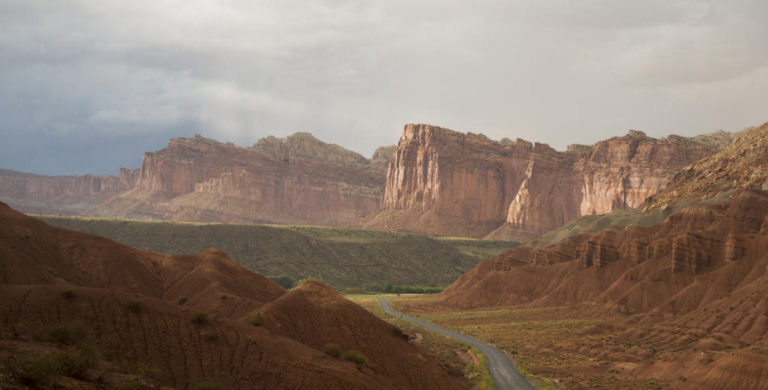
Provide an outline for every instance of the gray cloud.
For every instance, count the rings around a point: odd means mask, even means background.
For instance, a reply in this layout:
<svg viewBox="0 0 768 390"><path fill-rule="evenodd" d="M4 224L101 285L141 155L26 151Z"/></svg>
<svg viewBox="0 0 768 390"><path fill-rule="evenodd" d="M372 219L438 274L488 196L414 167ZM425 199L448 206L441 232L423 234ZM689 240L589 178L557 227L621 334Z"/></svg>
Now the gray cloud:
<svg viewBox="0 0 768 390"><path fill-rule="evenodd" d="M148 1L64 0L55 2L0 0L0 159L0 168L55 174L116 173L119 166L137 167L143 151L160 149L170 137L197 133L246 146L267 135L285 136L298 131L311 131L319 138L370 155L377 146L395 143L404 123L428 123L465 131L482 132L493 138L516 137L548 143L561 149L570 143L589 143L636 128L658 137L672 133L691 135L723 128L730 131L768 120L763 103L768 81L768 3L757 1L722 2L708 1L496 1L341 1Z"/></svg>

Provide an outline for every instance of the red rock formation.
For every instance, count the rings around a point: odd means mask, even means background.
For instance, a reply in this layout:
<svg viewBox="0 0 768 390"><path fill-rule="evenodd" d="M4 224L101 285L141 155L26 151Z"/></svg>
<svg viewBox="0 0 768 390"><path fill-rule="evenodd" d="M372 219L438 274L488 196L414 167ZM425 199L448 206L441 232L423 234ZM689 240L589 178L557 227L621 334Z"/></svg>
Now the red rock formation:
<svg viewBox="0 0 768 390"><path fill-rule="evenodd" d="M9 356L17 359L31 353L41 353L45 347L57 348L54 344L41 345L31 341L31 334L41 334L46 327L79 324L89 330L89 346L130 366L152 367L158 371L157 380L164 386L182 389L203 381L216 383L223 389L310 389L327 390L359 389L376 390L437 389L457 390L467 388L419 347L409 343L402 332L316 281L305 282L290 293L266 278L244 269L218 250L208 249L197 255L175 256L140 251L101 237L51 227L38 220L21 214L0 203L0 323L4 330L13 326L25 337L10 336L6 331L0 332L4 360ZM348 349L357 349L369 354L370 367L357 368L353 363L324 354L320 340L337 343ZM243 321L245 314L266 305L264 326L254 326ZM8 374L0 377L0 388L19 388ZM98 386L105 388L119 388L101 378ZM68 381L60 388L85 388ZM196 313L206 313L205 321ZM312 338L305 337L311 329Z"/></svg>
<svg viewBox="0 0 768 390"><path fill-rule="evenodd" d="M267 326L273 334L289 337L320 350L328 343L338 344L343 350L355 349L367 356L369 364L376 367L376 372L391 378L396 387L429 390L437 390L457 388L457 381L444 373L433 359L422 354L418 347L407 342L408 336L396 327L382 321L362 307L347 299L322 282L310 279L273 302L263 306L262 311L268 318Z"/></svg>
<svg viewBox="0 0 768 390"><path fill-rule="evenodd" d="M441 235L469 235L475 237L527 241L583 215L593 215L637 207L648 197L663 189L677 170L712 154L729 139L729 133L718 133L711 137L690 138L671 136L665 139L653 139L638 131L631 131L626 137L615 137L592 146L571 145L566 152L558 152L544 144L532 144L524 140L495 142L482 135L466 134L427 125L407 125L389 167L381 211L357 224L364 228L407 231ZM475 230L465 229L461 226L470 226Z"/></svg>
<svg viewBox="0 0 768 390"><path fill-rule="evenodd" d="M121 177L88 175L72 176L47 176L24 173L0 169L0 197L18 210L29 213L79 214L90 207L103 201L120 191L133 187L134 178L137 171L121 168Z"/></svg>
<svg viewBox="0 0 768 390"><path fill-rule="evenodd" d="M604 223L611 218L625 221L594 231L583 231L560 241L551 237L565 237L557 232L484 261L442 293L444 299L434 305L462 309L503 306L551 307L584 303L570 308L619 312L629 315L609 345L619 342L653 348L652 352L631 358L643 363L633 376L674 381L674 387L684 389L709 389L766 388L765 354L757 353L768 344L768 173L768 126L768 122L714 155L684 170L673 178L669 186L649 199L634 212L601 217ZM653 214L662 209L679 209L659 223L641 226L626 221L658 220Z"/></svg>
<svg viewBox="0 0 768 390"><path fill-rule="evenodd" d="M381 155L387 153L386 149L379 150L375 163L354 152L318 140L306 133L299 133L285 139L270 137L261 140L249 149L196 136L190 139L174 138L165 149L144 155L141 170L134 189L118 195L108 201L89 210L87 214L94 215L209 222L305 224L346 226L378 209L385 174L380 162Z"/></svg>

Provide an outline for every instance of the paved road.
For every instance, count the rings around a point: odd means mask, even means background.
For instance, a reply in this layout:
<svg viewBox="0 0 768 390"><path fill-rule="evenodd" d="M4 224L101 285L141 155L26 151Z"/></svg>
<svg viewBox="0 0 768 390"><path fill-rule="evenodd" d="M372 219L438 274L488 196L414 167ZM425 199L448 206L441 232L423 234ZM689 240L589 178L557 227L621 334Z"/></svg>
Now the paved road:
<svg viewBox="0 0 768 390"><path fill-rule="evenodd" d="M514 364L506 354L497 348L465 335L448 330L442 328L415 318L395 312L389 302L384 297L379 299L383 310L387 313L397 317L397 316L415 323L424 328L441 333L464 343L469 344L477 348L480 352L486 356L488 370L495 384L497 390L536 390L536 388L521 375L515 368Z"/></svg>

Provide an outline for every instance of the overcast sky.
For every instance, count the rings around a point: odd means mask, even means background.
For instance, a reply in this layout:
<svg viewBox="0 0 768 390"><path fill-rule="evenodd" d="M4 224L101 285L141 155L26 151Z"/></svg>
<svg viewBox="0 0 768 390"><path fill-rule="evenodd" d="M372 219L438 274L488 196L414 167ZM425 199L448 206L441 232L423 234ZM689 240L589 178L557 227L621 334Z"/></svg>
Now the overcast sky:
<svg viewBox="0 0 768 390"><path fill-rule="evenodd" d="M494 139L508 137L548 143L561 150L569 143L591 143L638 128L653 136L692 135L721 129L732 131L768 121L768 1L583 0L521 1L388 0L172 1L150 0L0 0L0 168L47 174L117 173L120 166L139 168L143 152L164 148L169 138L201 135L246 146L267 135L282 137L302 130L370 157L376 147L396 143L405 123L427 123L462 131L481 132Z"/></svg>

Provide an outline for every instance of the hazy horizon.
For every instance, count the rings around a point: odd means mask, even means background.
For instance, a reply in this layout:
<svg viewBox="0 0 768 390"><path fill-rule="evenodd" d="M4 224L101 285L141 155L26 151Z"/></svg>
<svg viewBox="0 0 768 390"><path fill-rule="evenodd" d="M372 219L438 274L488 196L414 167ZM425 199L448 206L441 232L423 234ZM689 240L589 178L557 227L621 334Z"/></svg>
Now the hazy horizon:
<svg viewBox="0 0 768 390"><path fill-rule="evenodd" d="M768 13L768 3L756 1L725 3L711 1L579 2L479 1L471 4L455 1L390 2L329 0L308 3L290 0L282 2L210 1L130 2L75 0L46 4L0 0L0 108L4 119L0 124L0 168L43 174L117 174L119 167L138 168L142 153L164 148L169 138L201 135L246 147L269 135L283 138L297 132L309 132L322 141L339 145L369 157L377 147L396 143L405 123L425 123L463 132L482 133L495 140L505 137L547 143L561 151L570 143L589 144L636 129L656 138L673 134L692 136L717 130L736 131L766 122L763 93L768 87L768 27L763 19Z"/></svg>

